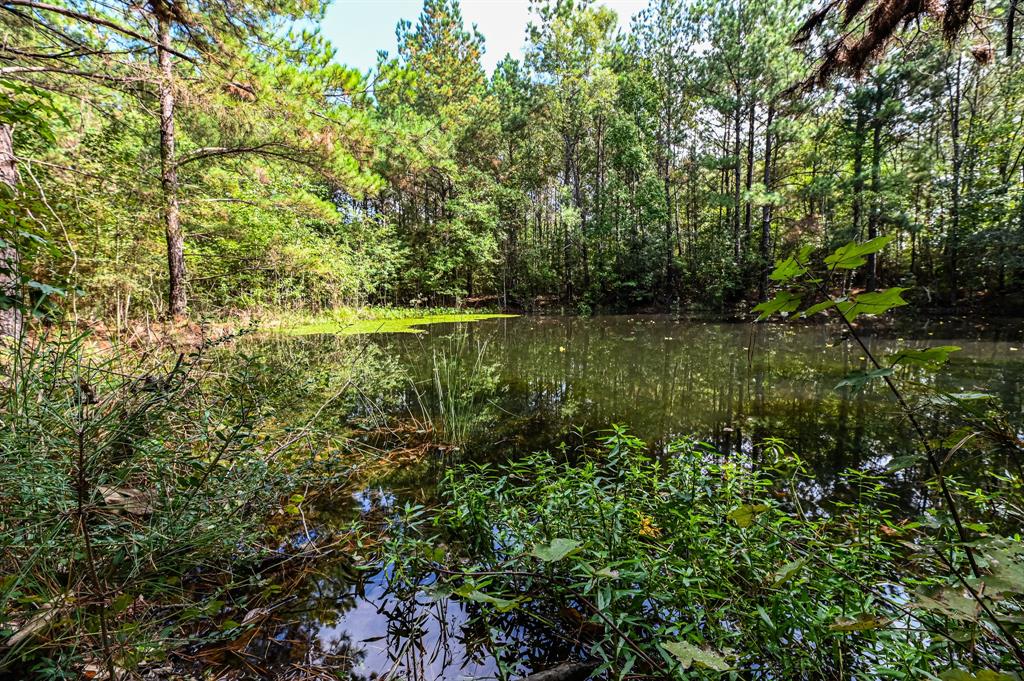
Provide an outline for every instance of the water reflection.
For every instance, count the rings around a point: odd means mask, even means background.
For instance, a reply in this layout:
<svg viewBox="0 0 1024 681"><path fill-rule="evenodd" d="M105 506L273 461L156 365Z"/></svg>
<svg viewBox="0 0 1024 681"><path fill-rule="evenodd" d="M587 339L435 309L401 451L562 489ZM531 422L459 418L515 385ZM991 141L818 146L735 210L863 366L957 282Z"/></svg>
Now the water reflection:
<svg viewBox="0 0 1024 681"><path fill-rule="evenodd" d="M772 436L784 440L809 464L813 478L799 488L804 501L820 505L844 493L839 474L848 467L882 471L892 459L912 451L909 429L885 392L874 385L855 393L834 388L849 373L868 367L866 357L833 329L820 326L729 324L642 316L632 317L498 319L466 325L433 325L420 335L269 337L251 339L245 350L262 365L257 389L267 396L280 423L298 423L315 413L319 430L345 435L345 446L381 452L398 441L420 442L417 456L389 469L371 486L310 519L329 524L339 517L387 517L397 503L429 501L444 467L453 460L499 460L564 442L577 443L612 423L628 424L634 433L656 446L683 434L705 439L726 455L742 450L757 458L757 444ZM502 620L482 623L468 604L431 595L429 578L415 594L396 594L388 588L387 570L366 576L338 563L303 583L296 603L274 635L253 642L247 651L273 668L301 665L355 678L461 679L497 677L501 657L517 673L572 656L572 645L536 621ZM872 352L881 357L906 346L958 345L963 349L938 373L909 369L903 378L920 387L954 391L980 390L995 394L1010 413L1021 413L1023 372L1020 325L984 327L933 323L875 333L867 339ZM888 476L898 504L909 511L923 503L903 473Z"/></svg>
<svg viewBox="0 0 1024 681"><path fill-rule="evenodd" d="M868 367L857 347L823 326L732 324L676 321L665 316L615 317L591 318L522 318L491 320L474 324L430 326L424 334L350 337L320 336L257 339L260 360L266 363L267 391L281 394L281 420L292 418L348 383L354 389L319 415L342 430L358 425L365 433L406 420L407 426L436 429L445 409L435 389L438 362L455 356L462 374L454 386L474 422L472 442L456 442L476 456L512 456L521 451L553 446L579 428L586 432L626 423L639 437L655 444L686 434L707 440L726 452L746 449L768 437L780 437L809 461L823 478L849 467L881 464L908 448L907 430L888 395L873 385L860 392L837 391L834 386L850 373ZM904 336L898 329L869 337L871 351L882 357L905 345L959 345L949 366L937 373L911 371L906 379L944 390L985 390L997 396L1011 413L1021 411L1022 364L1019 327L979 329L936 323Z"/></svg>

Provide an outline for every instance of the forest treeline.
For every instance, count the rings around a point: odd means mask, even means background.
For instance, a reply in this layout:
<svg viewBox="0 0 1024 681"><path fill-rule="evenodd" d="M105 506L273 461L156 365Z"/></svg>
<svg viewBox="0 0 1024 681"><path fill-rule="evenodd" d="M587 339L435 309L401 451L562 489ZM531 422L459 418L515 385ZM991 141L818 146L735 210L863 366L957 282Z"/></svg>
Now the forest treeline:
<svg viewBox="0 0 1024 681"><path fill-rule="evenodd" d="M612 9L586 2L533 1L522 59L505 57L490 76L481 65L485 38L463 21L457 0L426 0L419 19L397 26L398 49L365 74L339 64L335 49L314 29L326 9L319 0L146 0L2 0L0 53L0 171L7 187L1 273L7 302L61 299L60 306L118 320L265 307L318 311L351 304L451 304L474 298L528 309L540 299L585 309L685 305L722 306L764 297L771 262L800 245L832 249L851 240L893 235L895 240L850 287L913 286L927 302L946 306L984 298L1009 301L1024 277L1024 71L1013 31L1017 2L950 3L944 8L892 0L827 5L799 0L653 0L623 34Z"/></svg>

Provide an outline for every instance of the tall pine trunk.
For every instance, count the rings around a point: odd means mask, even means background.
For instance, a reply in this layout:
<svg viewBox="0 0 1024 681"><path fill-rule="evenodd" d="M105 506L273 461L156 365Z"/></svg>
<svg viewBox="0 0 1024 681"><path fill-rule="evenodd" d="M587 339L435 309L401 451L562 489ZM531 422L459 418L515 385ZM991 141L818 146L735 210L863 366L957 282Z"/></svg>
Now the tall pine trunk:
<svg viewBox="0 0 1024 681"><path fill-rule="evenodd" d="M164 201L164 223L167 248L168 272L168 315L172 318L183 317L187 312L187 297L186 288L187 278L184 255L184 238L180 223L179 192L176 163L174 106L175 102L171 48L171 19L168 8L161 2L153 5L157 23L157 47L159 72L161 183Z"/></svg>
<svg viewBox="0 0 1024 681"><path fill-rule="evenodd" d="M761 261L761 269L759 281L759 298L762 302L767 299L769 276L771 268L770 243L772 216L772 204L766 200L762 207L759 250L759 254ZM765 145L763 174L762 178L765 192L771 192L772 164L773 151L772 126L775 111L773 106L769 104L765 126Z"/></svg>
<svg viewBox="0 0 1024 681"><path fill-rule="evenodd" d="M878 236L878 229L881 216L881 133L882 129L881 110L881 93L876 93L877 97L872 119L872 156L871 179L871 210L869 214L867 239L871 240ZM866 281L866 287L869 292L875 290L877 283L877 254L873 252L867 256Z"/></svg>
<svg viewBox="0 0 1024 681"><path fill-rule="evenodd" d="M734 256L737 269L741 266L740 260L742 252L741 245L741 220L740 216L741 204L741 177L742 167L741 146L742 136L741 132L742 114L741 91L737 80L735 93L736 101L734 116L734 128L733 151L734 160L733 171L733 198L732 231Z"/></svg>
<svg viewBox="0 0 1024 681"><path fill-rule="evenodd" d="M752 101L748 110L747 146L746 153L746 172L745 189L749 196L753 186L754 165L755 157L754 141L755 129L755 117L756 109L755 105ZM749 199L746 202L744 216L744 238L749 245L752 234L752 214L753 208Z"/></svg>
<svg viewBox="0 0 1024 681"><path fill-rule="evenodd" d="M955 78L951 85L950 100L950 137L952 148L952 174L950 186L951 195L948 232L946 236L947 280L949 303L956 306L958 299L959 281L958 277L959 259L961 184L961 174L963 162L960 135L961 82L962 58L957 61Z"/></svg>
<svg viewBox="0 0 1024 681"><path fill-rule="evenodd" d="M864 180L864 145L866 134L866 114L860 102L857 107L854 139L853 184L852 223L853 239L861 239L863 204Z"/></svg>
<svg viewBox="0 0 1024 681"><path fill-rule="evenodd" d="M0 294L12 301L19 301L22 295L19 270L20 256L15 245L5 240L0 250ZM9 124L0 124L0 182L3 186L0 190L7 194L6 200L15 200L15 190L18 179L17 167L13 146L13 127ZM23 324L22 313L19 307L16 305L0 310L0 337L20 338ZM8 211L8 216L13 216L15 211ZM17 229L11 228L12 235ZM7 218L13 221L13 217Z"/></svg>

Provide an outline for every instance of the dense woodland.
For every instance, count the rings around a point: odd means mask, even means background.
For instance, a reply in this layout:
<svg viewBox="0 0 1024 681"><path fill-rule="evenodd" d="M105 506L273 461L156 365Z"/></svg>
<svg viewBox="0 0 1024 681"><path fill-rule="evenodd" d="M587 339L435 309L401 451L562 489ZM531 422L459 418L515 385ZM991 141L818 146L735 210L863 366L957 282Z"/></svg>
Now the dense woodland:
<svg viewBox="0 0 1024 681"><path fill-rule="evenodd" d="M793 0L653 0L623 36L610 9L585 2L535 2L523 59L505 57L490 77L479 64L486 40L463 21L457 0L427 0L417 21L398 25L398 50L364 75L336 62L335 49L312 28L325 9L317 0L249 0L245 3L71 2L53 5L32 0L4 0L0 67L4 147L13 130L13 155L3 165L19 196L2 238L20 258L32 301L67 293L64 307L117 320L260 307L320 310L346 304L451 304L474 298L530 309L537 301L613 309L692 304L715 307L763 297L769 263L798 245L835 246L859 238L894 234L896 242L853 286L914 285L923 301L944 306L1014 291L1024 275L1024 57L1013 46L1014 4L968 5L964 28L943 34L950 15L890 0L862 13ZM885 30L893 34L861 49L855 37ZM839 43L860 48L863 62L833 49Z"/></svg>

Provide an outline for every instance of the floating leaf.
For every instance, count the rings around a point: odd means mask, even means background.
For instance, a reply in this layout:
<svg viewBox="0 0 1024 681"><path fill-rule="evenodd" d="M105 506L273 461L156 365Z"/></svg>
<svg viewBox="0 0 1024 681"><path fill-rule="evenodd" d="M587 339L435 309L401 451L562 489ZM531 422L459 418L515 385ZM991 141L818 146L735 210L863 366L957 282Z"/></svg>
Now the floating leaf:
<svg viewBox="0 0 1024 681"><path fill-rule="evenodd" d="M882 314L893 308L909 304L900 297L905 288L893 287L883 291L863 293L850 300L836 303L836 307L847 320L853 322L860 314L875 315Z"/></svg>
<svg viewBox="0 0 1024 681"><path fill-rule="evenodd" d="M866 256L881 250L895 238L892 234L872 239L863 243L850 242L826 257L824 261L827 266L834 269L853 269L867 263Z"/></svg>
<svg viewBox="0 0 1024 681"><path fill-rule="evenodd" d="M759 514L770 510L770 506L763 504L752 505L748 504L744 504L732 510L727 514L727 518L734 521L740 528L748 528L753 522L754 517Z"/></svg>
<svg viewBox="0 0 1024 681"><path fill-rule="evenodd" d="M565 538L556 538L551 540L550 544L546 546L540 545L534 547L530 554L545 562L556 562L579 551L579 542Z"/></svg>
<svg viewBox="0 0 1024 681"><path fill-rule="evenodd" d="M661 643L664 649L679 660L684 669L688 669L693 665L718 671L725 671L729 669L729 665L722 656L708 649L699 647L684 641Z"/></svg>

